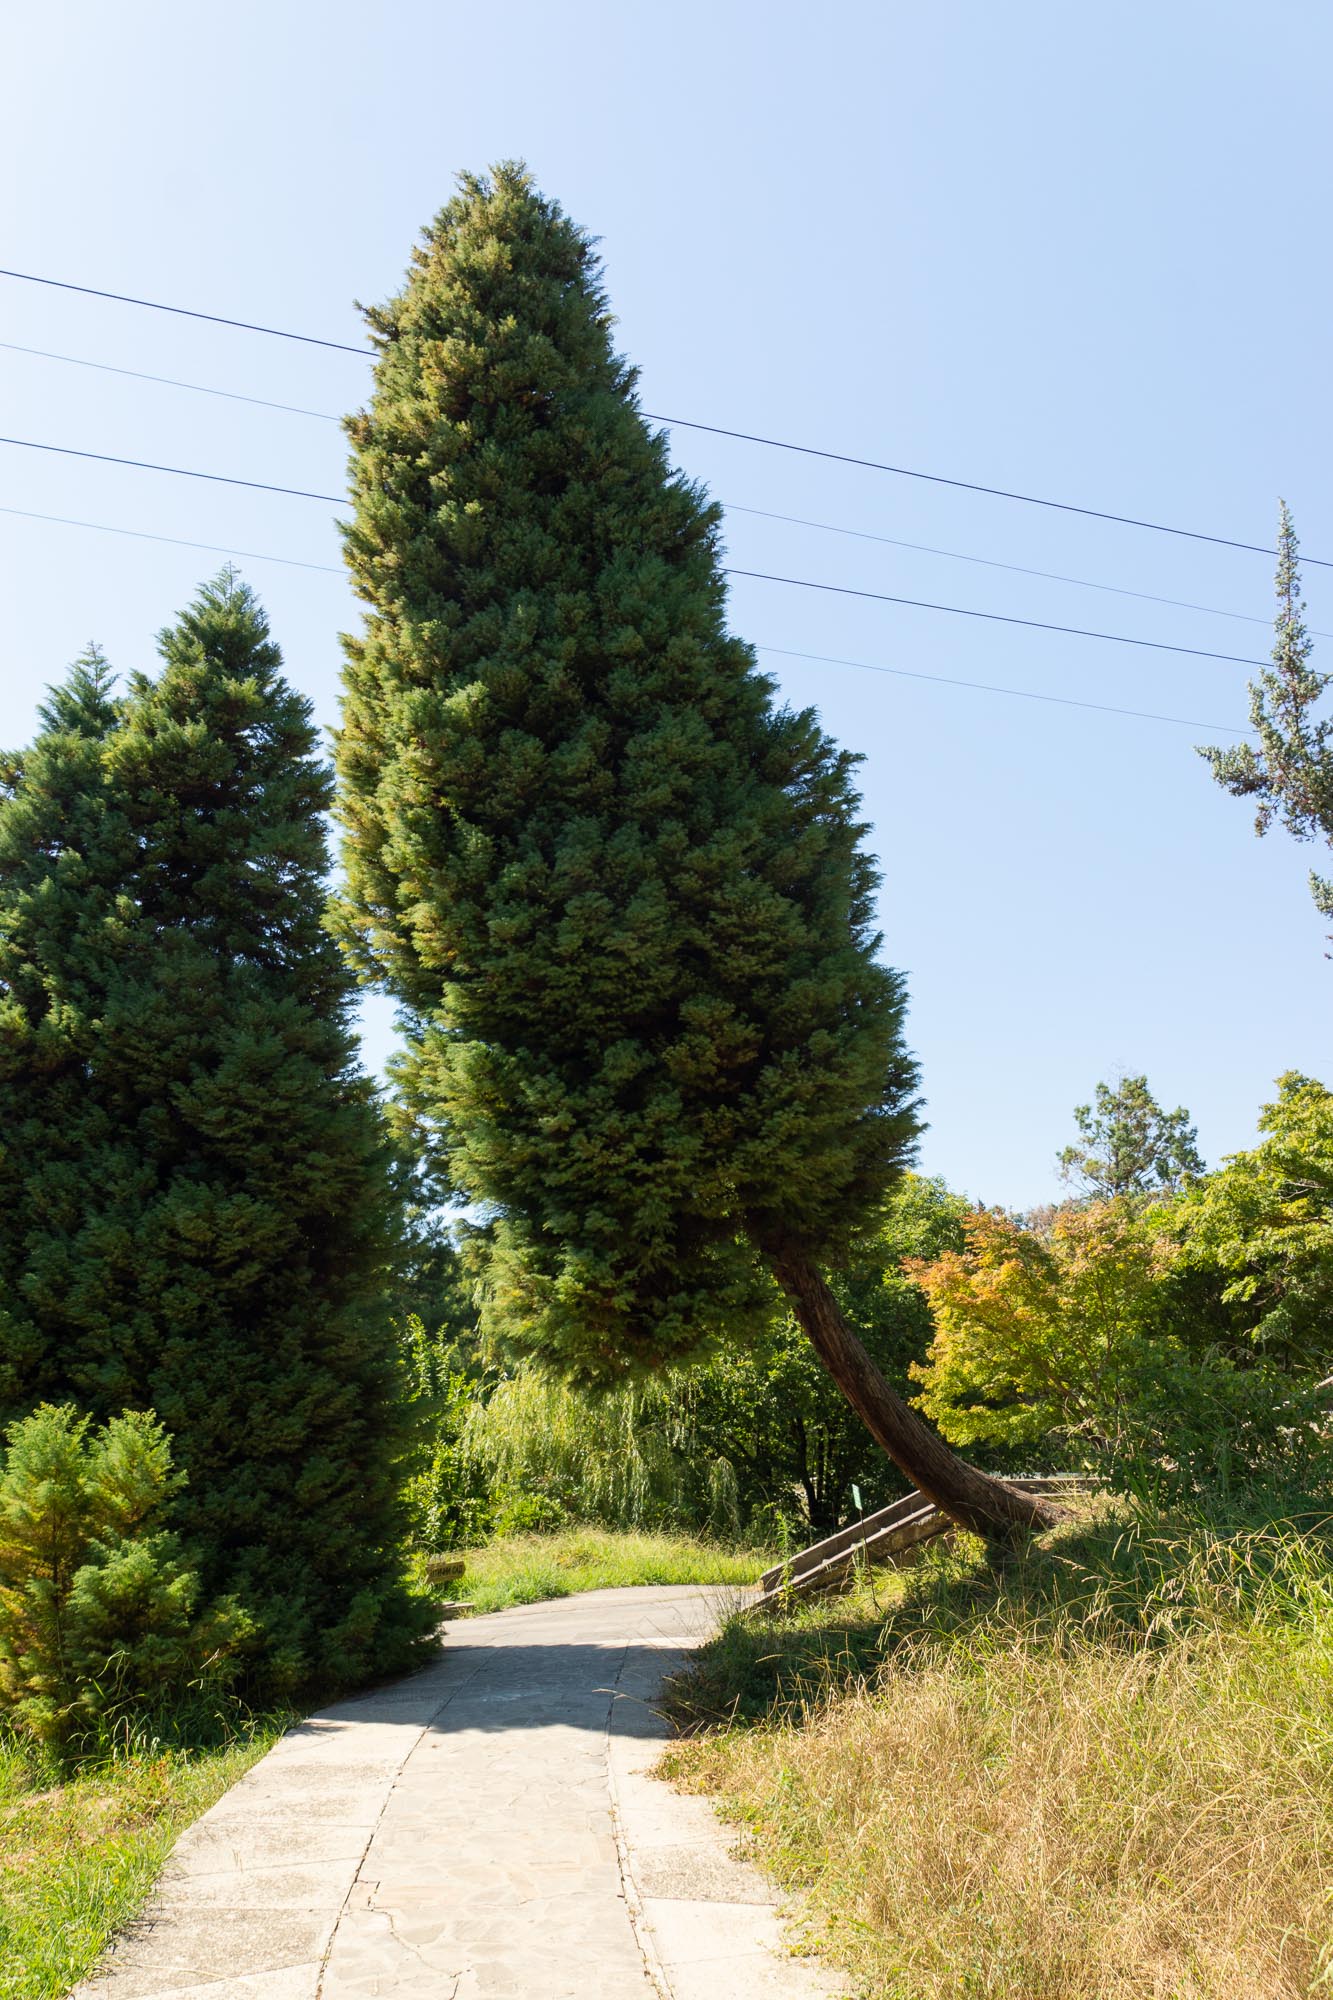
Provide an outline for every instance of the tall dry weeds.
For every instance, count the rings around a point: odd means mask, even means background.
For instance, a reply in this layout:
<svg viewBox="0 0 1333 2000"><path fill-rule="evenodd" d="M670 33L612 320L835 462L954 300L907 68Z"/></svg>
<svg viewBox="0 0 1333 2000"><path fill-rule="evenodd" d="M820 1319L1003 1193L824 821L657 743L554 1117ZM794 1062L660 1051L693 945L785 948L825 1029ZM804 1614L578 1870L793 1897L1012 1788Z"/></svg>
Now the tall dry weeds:
<svg viewBox="0 0 1333 2000"><path fill-rule="evenodd" d="M932 1633L928 1581L915 1582L912 1627L872 1677L835 1695L806 1696L765 1726L697 1739L674 1754L689 1783L725 1794L752 1826L759 1849L830 1923L830 1946L883 2000L1300 2000L1333 1989L1333 1579L1317 1538L1280 1532L1140 1546L1129 1569L1084 1570L1079 1587L1044 1596L1029 1576L959 1612L956 1590Z"/></svg>

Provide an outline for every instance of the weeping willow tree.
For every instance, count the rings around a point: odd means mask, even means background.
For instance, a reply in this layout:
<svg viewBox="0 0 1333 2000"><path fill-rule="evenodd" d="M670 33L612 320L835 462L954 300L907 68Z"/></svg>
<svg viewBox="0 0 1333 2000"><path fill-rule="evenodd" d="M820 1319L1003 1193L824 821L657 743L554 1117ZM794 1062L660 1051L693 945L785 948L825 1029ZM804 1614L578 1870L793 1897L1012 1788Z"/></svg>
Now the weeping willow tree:
<svg viewBox="0 0 1333 2000"><path fill-rule="evenodd" d="M726 632L718 509L669 467L665 442L637 410L634 372L611 346L611 317L590 239L514 165L469 178L423 238L402 293L367 316L378 353L371 406L350 421L354 515L345 549L368 620L348 646L338 761L347 876L340 933L362 972L396 994L415 1030L406 1078L424 1119L438 1131L457 1187L494 1216L485 1322L574 1380L613 1382L746 1337L766 1316L775 1278L824 1366L890 1457L959 1523L993 1532L1045 1523L1045 1507L964 1463L888 1383L845 1317L825 1275L873 1220L919 1133L916 1066L904 1043L905 982L880 961L874 923L875 866L864 847L851 757L825 737L814 715L779 708L749 646Z"/></svg>
<svg viewBox="0 0 1333 2000"><path fill-rule="evenodd" d="M736 1535L741 1527L735 1472L724 1456L699 1463L682 1451L676 1407L668 1385L654 1382L628 1384L594 1398L527 1366L499 1385L486 1403L475 1406L463 1435L463 1450L483 1472L503 1508L508 1494L511 1516L524 1525L520 1500L549 1503L547 1519L575 1518L617 1528L701 1527ZM544 1524L543 1513L533 1509L533 1525Z"/></svg>
<svg viewBox="0 0 1333 2000"><path fill-rule="evenodd" d="M572 1388L528 1363L501 1374L441 1334L431 1335L415 1315L401 1329L404 1358L423 1435L431 1439L408 1487L417 1543L428 1551L477 1545L495 1534L578 1522L618 1529L702 1530L737 1537L743 1510L735 1469L713 1439L700 1439L693 1431L685 1386L663 1378L625 1384L599 1395Z"/></svg>

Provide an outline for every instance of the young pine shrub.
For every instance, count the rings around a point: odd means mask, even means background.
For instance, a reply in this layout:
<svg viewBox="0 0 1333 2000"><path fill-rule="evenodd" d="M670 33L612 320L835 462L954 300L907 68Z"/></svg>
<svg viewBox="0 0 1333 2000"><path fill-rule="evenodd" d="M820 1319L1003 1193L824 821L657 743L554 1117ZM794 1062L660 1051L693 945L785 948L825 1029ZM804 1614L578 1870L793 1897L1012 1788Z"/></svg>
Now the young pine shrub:
<svg viewBox="0 0 1333 2000"><path fill-rule="evenodd" d="M225 1681L247 1629L243 1616L226 1600L201 1611L199 1575L187 1565L178 1539L159 1525L166 1508L185 1481L172 1467L169 1439L151 1413L126 1412L97 1431L72 1405L44 1405L9 1429L0 1489L0 1696L17 1728L43 1742L60 1746L108 1721L111 1711L161 1703L206 1673Z"/></svg>

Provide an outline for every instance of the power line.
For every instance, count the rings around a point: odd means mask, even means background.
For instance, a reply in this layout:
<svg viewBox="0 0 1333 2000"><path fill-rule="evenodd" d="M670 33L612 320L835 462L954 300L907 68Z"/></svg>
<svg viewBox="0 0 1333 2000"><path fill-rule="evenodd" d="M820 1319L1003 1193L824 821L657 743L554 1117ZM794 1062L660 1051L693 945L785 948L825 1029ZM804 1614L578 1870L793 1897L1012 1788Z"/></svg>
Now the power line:
<svg viewBox="0 0 1333 2000"><path fill-rule="evenodd" d="M259 407L336 423L341 419L330 413L321 412L223 389L116 366L93 360L56 353L11 342L0 341L0 349L148 382L246 403Z"/></svg>
<svg viewBox="0 0 1333 2000"><path fill-rule="evenodd" d="M866 671L1032 700L1231 735L1243 736L1250 732L1230 726L1090 702L1086 700L1000 686L854 660L803 652L756 643L756 652L819 663L855 668Z"/></svg>
<svg viewBox="0 0 1333 2000"><path fill-rule="evenodd" d="M855 528L778 513L724 500L720 502L730 514L742 514L911 551L1022 575L1243 622L1266 624L1270 621L1257 616L1058 573L923 544ZM205 385L8 342L0 341L0 349L197 393L214 396L333 423L342 421L336 413L320 412ZM1333 637L1333 633L1314 631L1312 636Z"/></svg>
<svg viewBox="0 0 1333 2000"><path fill-rule="evenodd" d="M242 550L108 524L52 515L8 506L0 506L0 513L27 519L109 533L175 546L295 567L341 576L346 575L342 566L321 564L254 551Z"/></svg>
<svg viewBox="0 0 1333 2000"><path fill-rule="evenodd" d="M1229 726L1090 702L1086 700L1017 689L832 656L826 656L758 643L755 649L759 653L855 668L860 670L1061 705L1238 736L1248 732ZM266 553L230 548L106 524L0 506L0 513L38 521L127 536L169 545L304 568L336 576L345 573L337 566L312 563Z"/></svg>
<svg viewBox="0 0 1333 2000"><path fill-rule="evenodd" d="M651 421L718 435L803 455L878 471L976 493L1238 550L1273 556L1274 549L1211 534L955 478L727 428L648 412L643 413ZM1333 561L1302 555L1302 562L1333 568Z"/></svg>
<svg viewBox="0 0 1333 2000"><path fill-rule="evenodd" d="M1090 580L896 538L866 530L777 513L727 501L720 502L729 514L742 514L811 529L1026 576L1117 595L1207 615L1266 626L1272 622L1263 617ZM1333 637L1333 633L1308 628L1315 637Z"/></svg>
<svg viewBox="0 0 1333 2000"><path fill-rule="evenodd" d="M1273 556L1273 548L1181 527L893 464L693 420L644 411L648 421L710 434L962 490L1242 551ZM0 267L0 276L97 297L190 318L357 355L366 361L375 359L370 349L263 325ZM1333 568L1333 560L1307 556L1301 558L1308 564Z"/></svg>
<svg viewBox="0 0 1333 2000"><path fill-rule="evenodd" d="M106 454L16 438L0 437L0 444L70 456L212 482L222 483L294 497L302 497L344 507L347 503L346 496L335 496L263 482Z"/></svg>
<svg viewBox="0 0 1333 2000"><path fill-rule="evenodd" d="M984 611L767 573L728 568L726 574L938 612L942 612L1076 636L1262 668L1268 663L1261 660L1145 639Z"/></svg>
<svg viewBox="0 0 1333 2000"><path fill-rule="evenodd" d="M1091 629L1075 627L815 581L724 566L723 574L892 604L1013 625L1149 649L1262 668L1267 663L1257 659ZM26 440L0 437L0 444L48 452L133 468L233 485L293 497L313 499L336 506L347 505L346 498L225 475Z"/></svg>
<svg viewBox="0 0 1333 2000"><path fill-rule="evenodd" d="M60 289L198 320L358 355L364 359L373 359L370 350L331 340L172 305L0 267L0 276Z"/></svg>

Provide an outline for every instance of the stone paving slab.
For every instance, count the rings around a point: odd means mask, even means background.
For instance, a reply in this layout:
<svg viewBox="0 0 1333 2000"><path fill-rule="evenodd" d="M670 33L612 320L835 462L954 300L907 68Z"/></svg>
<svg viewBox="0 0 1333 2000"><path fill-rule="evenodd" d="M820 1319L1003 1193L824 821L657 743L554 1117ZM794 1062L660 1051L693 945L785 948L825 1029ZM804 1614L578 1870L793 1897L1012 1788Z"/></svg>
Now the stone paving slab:
<svg viewBox="0 0 1333 2000"><path fill-rule="evenodd" d="M706 1801L680 1796L651 1775L666 1729L654 1709L663 1674L706 1635L733 1592L702 1587L602 1591L450 1624L438 1660L411 1678L323 1711L294 1729L178 1841L151 1906L70 2000L833 2000L847 1991L830 1972L791 1955L774 1887L737 1856Z"/></svg>

